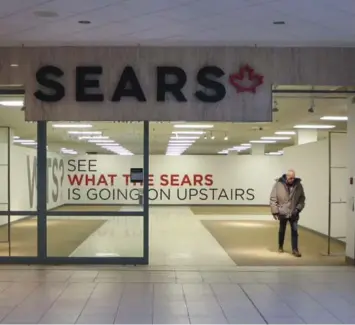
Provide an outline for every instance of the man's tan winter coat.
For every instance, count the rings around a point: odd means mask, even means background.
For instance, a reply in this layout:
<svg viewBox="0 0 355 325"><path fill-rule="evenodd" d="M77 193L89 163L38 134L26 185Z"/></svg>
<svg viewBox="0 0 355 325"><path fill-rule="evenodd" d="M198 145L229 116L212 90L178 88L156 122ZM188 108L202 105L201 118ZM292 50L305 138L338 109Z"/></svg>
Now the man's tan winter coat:
<svg viewBox="0 0 355 325"><path fill-rule="evenodd" d="M286 183L286 176L284 175L278 179L272 189L270 196L270 202L271 212L273 215L277 215L282 218L289 218L296 209L301 212L305 206L305 195L303 187L299 178L295 179L290 189Z"/></svg>

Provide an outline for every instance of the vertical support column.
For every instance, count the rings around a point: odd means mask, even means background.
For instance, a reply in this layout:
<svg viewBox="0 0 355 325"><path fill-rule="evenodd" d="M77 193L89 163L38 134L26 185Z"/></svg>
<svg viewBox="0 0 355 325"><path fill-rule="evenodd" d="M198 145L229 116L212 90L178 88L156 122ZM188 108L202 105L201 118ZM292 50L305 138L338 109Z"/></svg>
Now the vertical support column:
<svg viewBox="0 0 355 325"><path fill-rule="evenodd" d="M37 124L37 179L37 231L38 229L37 238L37 244L38 258L42 261L46 258L47 254L47 225L46 214L47 206L46 202L47 192L47 152L46 148L47 142L47 126L45 121L38 121Z"/></svg>
<svg viewBox="0 0 355 325"><path fill-rule="evenodd" d="M298 130L297 136L298 134L297 143L299 145L300 145L312 142L317 142L318 138L318 134L317 130L310 130L304 129L306 130Z"/></svg>
<svg viewBox="0 0 355 325"><path fill-rule="evenodd" d="M149 264L149 121L144 121L144 133L143 131L144 136L143 143L144 141L143 158L143 181L144 179L143 188L143 257L146 264Z"/></svg>
<svg viewBox="0 0 355 325"><path fill-rule="evenodd" d="M355 254L355 183L351 184L349 180L355 178L355 116L355 97L348 100L347 107L348 120L347 125L347 142L348 164L348 173L349 177L348 181L347 202L348 202L347 215L347 221L346 226L347 230L346 237L346 259L354 264Z"/></svg>
<svg viewBox="0 0 355 325"><path fill-rule="evenodd" d="M251 146L251 154L254 155L264 155L265 153L265 144L261 143L253 143Z"/></svg>

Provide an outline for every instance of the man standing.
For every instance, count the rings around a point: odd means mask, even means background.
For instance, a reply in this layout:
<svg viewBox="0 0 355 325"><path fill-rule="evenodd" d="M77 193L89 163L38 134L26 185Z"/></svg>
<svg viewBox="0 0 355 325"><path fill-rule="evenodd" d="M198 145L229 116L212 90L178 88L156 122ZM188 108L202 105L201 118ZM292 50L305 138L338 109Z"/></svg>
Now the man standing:
<svg viewBox="0 0 355 325"><path fill-rule="evenodd" d="M305 205L305 196L303 187L301 183L301 179L295 177L295 170L288 170L288 172L276 181L276 182L272 189L270 197L270 202L271 212L275 220L279 220L279 237L278 241L280 253L284 252L283 247L287 223L290 223L291 231L292 254L297 257L301 257L298 247L298 225L299 215Z"/></svg>

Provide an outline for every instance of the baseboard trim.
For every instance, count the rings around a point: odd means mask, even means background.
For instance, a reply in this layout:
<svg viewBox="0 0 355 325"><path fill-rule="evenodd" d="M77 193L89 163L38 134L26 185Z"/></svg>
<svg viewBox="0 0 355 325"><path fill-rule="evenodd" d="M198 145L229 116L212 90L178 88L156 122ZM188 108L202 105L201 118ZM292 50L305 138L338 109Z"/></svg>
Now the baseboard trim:
<svg viewBox="0 0 355 325"><path fill-rule="evenodd" d="M315 234L327 239L328 237L329 236L325 234L310 228L300 225L298 226L301 228L307 230L313 233L314 234ZM346 242L340 240L340 239L333 237L331 237L331 240L335 241L340 244L346 245Z"/></svg>

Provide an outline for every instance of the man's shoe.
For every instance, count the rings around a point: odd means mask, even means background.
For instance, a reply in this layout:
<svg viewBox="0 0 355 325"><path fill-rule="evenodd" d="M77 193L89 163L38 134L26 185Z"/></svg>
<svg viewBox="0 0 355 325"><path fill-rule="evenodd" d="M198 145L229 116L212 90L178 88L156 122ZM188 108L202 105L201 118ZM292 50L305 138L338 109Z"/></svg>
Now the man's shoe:
<svg viewBox="0 0 355 325"><path fill-rule="evenodd" d="M278 250L279 253L284 253L284 250L281 246Z"/></svg>
<svg viewBox="0 0 355 325"><path fill-rule="evenodd" d="M293 250L292 254L296 257L301 257L302 256L300 252L297 250Z"/></svg>

